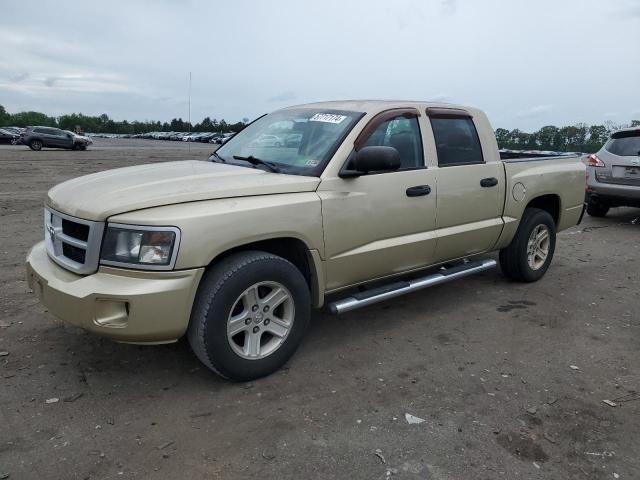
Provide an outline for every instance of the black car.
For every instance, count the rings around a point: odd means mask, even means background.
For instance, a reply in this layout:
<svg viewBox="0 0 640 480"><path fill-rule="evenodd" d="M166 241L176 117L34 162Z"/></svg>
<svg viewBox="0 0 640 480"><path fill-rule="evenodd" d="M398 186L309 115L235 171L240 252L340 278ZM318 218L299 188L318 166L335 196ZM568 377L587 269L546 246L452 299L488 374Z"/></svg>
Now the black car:
<svg viewBox="0 0 640 480"><path fill-rule="evenodd" d="M0 143L5 143L15 145L20 142L19 141L20 137L16 134L13 132L9 130L0 129Z"/></svg>
<svg viewBox="0 0 640 480"><path fill-rule="evenodd" d="M62 130L57 128L47 127L29 127L21 134L21 142L29 147L33 150L40 151L43 147L56 148L61 148L77 150L77 149L86 150L87 146L91 142L88 138L75 135L71 132Z"/></svg>

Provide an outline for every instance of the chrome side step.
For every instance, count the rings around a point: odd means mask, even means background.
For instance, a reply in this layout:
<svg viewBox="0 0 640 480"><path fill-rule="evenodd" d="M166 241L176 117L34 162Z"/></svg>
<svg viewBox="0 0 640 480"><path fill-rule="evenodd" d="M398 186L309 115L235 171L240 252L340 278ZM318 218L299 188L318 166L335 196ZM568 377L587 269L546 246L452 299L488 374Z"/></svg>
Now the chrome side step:
<svg viewBox="0 0 640 480"><path fill-rule="evenodd" d="M497 264L496 260L490 259L471 262L447 269L443 268L437 273L420 278L408 281L400 281L395 283L371 290L353 294L345 298L329 303L328 307L331 312L335 314L339 314L403 295L412 292L444 283L470 275L495 268Z"/></svg>

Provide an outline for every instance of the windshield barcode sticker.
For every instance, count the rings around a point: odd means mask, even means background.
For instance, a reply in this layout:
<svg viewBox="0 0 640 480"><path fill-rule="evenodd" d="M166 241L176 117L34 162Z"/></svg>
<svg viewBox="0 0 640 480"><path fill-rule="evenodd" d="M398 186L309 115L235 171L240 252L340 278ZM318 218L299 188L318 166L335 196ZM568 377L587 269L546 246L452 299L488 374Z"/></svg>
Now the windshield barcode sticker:
<svg viewBox="0 0 640 480"><path fill-rule="evenodd" d="M319 113L311 117L310 121L322 122L329 123L338 124L345 120L347 117L343 115L329 114L323 113Z"/></svg>

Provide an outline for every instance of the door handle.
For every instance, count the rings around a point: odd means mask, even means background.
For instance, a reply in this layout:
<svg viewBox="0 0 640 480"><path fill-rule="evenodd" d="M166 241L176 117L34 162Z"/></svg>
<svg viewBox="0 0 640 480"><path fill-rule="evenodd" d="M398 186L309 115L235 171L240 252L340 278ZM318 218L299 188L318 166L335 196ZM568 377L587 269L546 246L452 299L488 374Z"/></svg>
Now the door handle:
<svg viewBox="0 0 640 480"><path fill-rule="evenodd" d="M488 177L490 178L485 178L480 181L480 185L483 187L492 187L497 185L498 184L498 180L497 179L493 177Z"/></svg>
<svg viewBox="0 0 640 480"><path fill-rule="evenodd" d="M415 186L407 188L406 193L407 196L410 197L424 196L429 194L431 191L431 187L428 185L417 185L419 186Z"/></svg>

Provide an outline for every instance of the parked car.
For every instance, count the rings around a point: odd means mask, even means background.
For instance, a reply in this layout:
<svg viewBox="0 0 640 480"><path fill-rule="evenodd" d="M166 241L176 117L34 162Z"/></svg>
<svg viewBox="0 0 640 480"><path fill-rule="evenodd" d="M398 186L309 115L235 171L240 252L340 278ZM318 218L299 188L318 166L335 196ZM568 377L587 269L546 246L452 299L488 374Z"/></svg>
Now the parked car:
<svg viewBox="0 0 640 480"><path fill-rule="evenodd" d="M207 143L213 138L215 134L210 132L206 132L208 133L205 133L196 138L196 141L199 142L203 143Z"/></svg>
<svg viewBox="0 0 640 480"><path fill-rule="evenodd" d="M300 133L294 133L286 136L284 144L287 147L298 147L300 143L302 138L302 134Z"/></svg>
<svg viewBox="0 0 640 480"><path fill-rule="evenodd" d="M25 129L20 127L15 127L10 126L6 127L0 127L4 130L10 132L19 136Z"/></svg>
<svg viewBox="0 0 640 480"><path fill-rule="evenodd" d="M235 136L235 133L226 133L228 134L224 134L220 140L220 144L224 144L228 141Z"/></svg>
<svg viewBox="0 0 640 480"><path fill-rule="evenodd" d="M39 151L44 147L53 148L61 148L77 150L85 150L92 141L87 137L77 135L72 132L50 127L37 127L28 127L22 134L20 139L23 144L29 146L32 150Z"/></svg>
<svg viewBox="0 0 640 480"><path fill-rule="evenodd" d="M282 138L278 136L270 134L263 134L257 138L253 140L254 145L260 147L278 147L283 146L284 142Z"/></svg>
<svg viewBox="0 0 640 480"><path fill-rule="evenodd" d="M587 179L587 213L592 216L599 217L604 217L611 207L625 206L640 207L640 128L634 127L615 131L606 143L597 153L588 156Z"/></svg>
<svg viewBox="0 0 640 480"><path fill-rule="evenodd" d="M223 137L225 136L221 133L214 133L212 137L209 139L209 143L221 143Z"/></svg>
<svg viewBox="0 0 640 480"><path fill-rule="evenodd" d="M293 355L309 325L311 309L324 306L337 314L496 267L497 261L485 254L498 250L502 272L514 281L531 282L541 279L551 264L556 246L556 233L578 224L583 212L586 167L578 156L501 160L491 126L483 112L475 108L419 102L347 101L310 104L272 112L249 125L214 153L208 161L178 161L155 168L146 165L102 172L71 180L51 188L46 199L44 239L31 250L27 259L27 281L52 314L71 324L122 342L155 344L175 341L186 334L194 353L210 369L233 380L247 380L273 373ZM298 147L274 149L255 144L254 140L286 123L297 123L304 138Z"/></svg>
<svg viewBox="0 0 640 480"><path fill-rule="evenodd" d="M4 143L14 145L18 144L20 140L20 136L14 132L1 128L0 131L0 143Z"/></svg>

